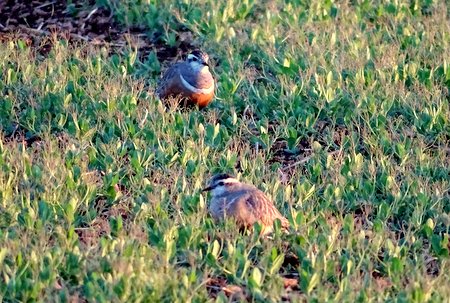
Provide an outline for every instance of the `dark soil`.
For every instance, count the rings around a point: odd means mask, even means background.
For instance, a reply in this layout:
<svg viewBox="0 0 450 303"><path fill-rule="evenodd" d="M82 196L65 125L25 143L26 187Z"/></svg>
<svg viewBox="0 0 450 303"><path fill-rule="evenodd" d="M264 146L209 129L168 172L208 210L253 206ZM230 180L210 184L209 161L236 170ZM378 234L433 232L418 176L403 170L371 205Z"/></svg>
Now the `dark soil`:
<svg viewBox="0 0 450 303"><path fill-rule="evenodd" d="M53 31L66 32L73 37L88 41L97 39L102 40L113 41L118 39L121 32L117 30L118 26L113 22L111 13L103 8L96 8L89 2L79 1L79 4L68 5L63 1L18 1L8 0L0 2L0 27L3 32L18 30L30 31L45 34Z"/></svg>
<svg viewBox="0 0 450 303"><path fill-rule="evenodd" d="M55 37L73 42L84 42L96 45L106 45L119 49L127 46L131 43L138 48L140 56L144 57L151 51L155 50L159 59L164 60L172 59L194 48L187 36L191 36L189 32L180 32L178 37L178 46L170 47L161 42L158 33L149 38L148 29L144 26L138 26L128 27L115 21L113 13L107 8L97 6L93 0L72 1L68 6L67 1L45 0L36 0L32 1L22 0L5 0L0 2L0 42L5 41L21 39L25 41L27 45L39 48L40 53L44 55L51 50L52 44L50 37Z"/></svg>

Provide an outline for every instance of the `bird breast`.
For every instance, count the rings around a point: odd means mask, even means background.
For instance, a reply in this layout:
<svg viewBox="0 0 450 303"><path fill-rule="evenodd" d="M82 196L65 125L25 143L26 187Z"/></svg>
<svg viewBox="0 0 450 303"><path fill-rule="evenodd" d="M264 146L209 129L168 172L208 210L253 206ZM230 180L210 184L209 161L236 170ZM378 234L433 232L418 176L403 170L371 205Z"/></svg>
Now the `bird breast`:
<svg viewBox="0 0 450 303"><path fill-rule="evenodd" d="M211 215L215 220L219 220L224 218L225 215L224 210L226 209L227 199L223 197L212 197L209 209Z"/></svg>
<svg viewBox="0 0 450 303"><path fill-rule="evenodd" d="M209 87L203 88L199 88L192 85L184 78L182 74L180 74L180 79L184 88L188 90L190 92L195 94L210 95L214 93L214 82L211 83Z"/></svg>
<svg viewBox="0 0 450 303"><path fill-rule="evenodd" d="M197 72L189 68L187 69L181 70L180 75L184 82L184 83L188 83L188 86L198 89L209 90L214 89L214 80L212 76L212 75L207 67L206 66L203 70L197 71ZM206 92L204 93L210 93L210 91Z"/></svg>

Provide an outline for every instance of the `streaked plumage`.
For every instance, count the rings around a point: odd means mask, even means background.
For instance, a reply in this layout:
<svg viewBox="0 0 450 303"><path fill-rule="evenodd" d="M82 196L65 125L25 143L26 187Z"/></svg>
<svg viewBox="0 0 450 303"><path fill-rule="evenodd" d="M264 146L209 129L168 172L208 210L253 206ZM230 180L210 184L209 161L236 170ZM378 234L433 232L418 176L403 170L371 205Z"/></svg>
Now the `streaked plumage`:
<svg viewBox="0 0 450 303"><path fill-rule="evenodd" d="M197 50L189 54L186 61L177 63L168 68L162 77L158 85L156 92L159 98L164 99L171 97L175 97L179 96L186 99L189 104L196 104L201 108L206 106L211 102L214 97L214 91L215 89L214 80L209 69L209 58L207 54L201 51Z"/></svg>
<svg viewBox="0 0 450 303"><path fill-rule="evenodd" d="M253 185L242 183L229 175L225 174L220 174L213 177L204 191L211 191L212 195L209 210L212 217L217 220L222 220L228 217L233 217L241 227L250 227L258 221L263 227L262 233L267 234L273 232L273 224L276 219L280 219L282 228L287 229L289 226L289 222L276 208L271 200L261 191Z"/></svg>

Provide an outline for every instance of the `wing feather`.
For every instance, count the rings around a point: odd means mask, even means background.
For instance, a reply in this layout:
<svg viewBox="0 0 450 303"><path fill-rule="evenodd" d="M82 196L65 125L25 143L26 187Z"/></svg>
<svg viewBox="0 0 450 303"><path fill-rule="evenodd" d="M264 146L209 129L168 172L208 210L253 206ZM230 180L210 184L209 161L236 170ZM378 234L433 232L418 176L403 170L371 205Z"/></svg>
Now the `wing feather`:
<svg viewBox="0 0 450 303"><path fill-rule="evenodd" d="M172 82L176 77L179 72L182 63L176 63L170 67L166 70L158 83L156 93L159 98L163 98L167 97L169 91L170 91L172 84Z"/></svg>
<svg viewBox="0 0 450 303"><path fill-rule="evenodd" d="M278 211L272 201L261 191L255 188L254 190L249 190L239 195L227 206L227 213L235 217L240 222L248 226L252 225L256 222L259 222L266 226L272 226L275 219L280 219L283 228L287 228L289 224L288 220Z"/></svg>

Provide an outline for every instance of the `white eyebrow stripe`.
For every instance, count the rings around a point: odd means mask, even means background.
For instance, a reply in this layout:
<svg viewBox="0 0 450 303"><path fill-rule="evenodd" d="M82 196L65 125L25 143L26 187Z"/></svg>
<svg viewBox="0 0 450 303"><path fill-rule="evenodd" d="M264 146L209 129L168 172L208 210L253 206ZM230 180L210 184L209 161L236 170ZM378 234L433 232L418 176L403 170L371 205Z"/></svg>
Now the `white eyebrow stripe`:
<svg viewBox="0 0 450 303"><path fill-rule="evenodd" d="M237 179L233 178L228 178L220 180L223 181L225 183L238 183L239 181Z"/></svg>
<svg viewBox="0 0 450 303"><path fill-rule="evenodd" d="M198 59L195 55L191 54L189 54L188 56L188 60L189 59L197 58Z"/></svg>
<svg viewBox="0 0 450 303"><path fill-rule="evenodd" d="M192 92L206 95L212 93L214 90L214 84L213 84L208 88L202 89L204 88L197 88L193 86L188 82L185 80L181 73L180 74L180 78L182 82L183 86Z"/></svg>

